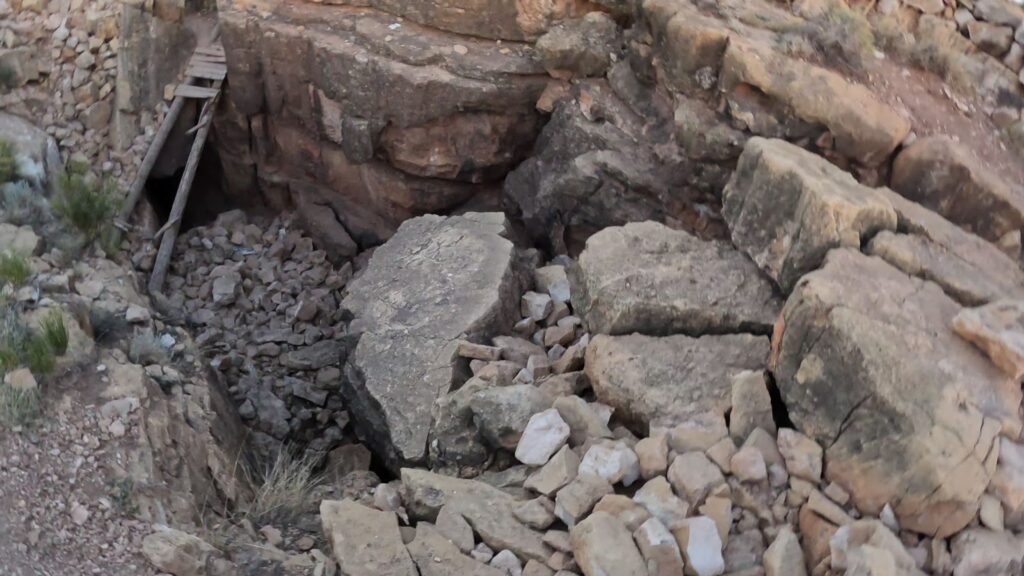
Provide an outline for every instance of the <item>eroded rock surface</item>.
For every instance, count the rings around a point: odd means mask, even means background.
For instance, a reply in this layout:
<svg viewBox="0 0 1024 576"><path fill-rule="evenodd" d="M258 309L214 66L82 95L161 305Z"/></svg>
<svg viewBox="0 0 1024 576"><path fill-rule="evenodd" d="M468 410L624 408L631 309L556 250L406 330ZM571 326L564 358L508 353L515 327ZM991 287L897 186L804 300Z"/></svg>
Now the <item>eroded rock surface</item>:
<svg viewBox="0 0 1024 576"><path fill-rule="evenodd" d="M349 330L359 338L345 366L344 395L353 406L352 414L360 432L393 468L408 463L425 463L435 401L448 392L463 376L455 357L459 338L473 339L509 331L517 316L517 298L522 280L521 258L507 235L507 225L503 214L477 214L453 217L426 216L407 221L387 244L376 250L365 273L352 282L342 306L355 316Z"/></svg>

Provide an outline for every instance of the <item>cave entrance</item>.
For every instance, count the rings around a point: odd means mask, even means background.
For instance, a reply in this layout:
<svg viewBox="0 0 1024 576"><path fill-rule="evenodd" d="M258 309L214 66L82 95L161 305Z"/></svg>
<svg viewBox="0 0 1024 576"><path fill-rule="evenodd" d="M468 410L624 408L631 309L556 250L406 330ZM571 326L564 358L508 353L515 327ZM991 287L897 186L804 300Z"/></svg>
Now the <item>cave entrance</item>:
<svg viewBox="0 0 1024 576"><path fill-rule="evenodd" d="M163 226L169 217L195 136L190 133L200 113L200 105L197 101L182 112L161 152L145 186L145 197L157 216L159 226ZM215 126L206 141L191 187L180 228L181 232L213 222L219 214L235 208L224 192L223 170L219 152Z"/></svg>

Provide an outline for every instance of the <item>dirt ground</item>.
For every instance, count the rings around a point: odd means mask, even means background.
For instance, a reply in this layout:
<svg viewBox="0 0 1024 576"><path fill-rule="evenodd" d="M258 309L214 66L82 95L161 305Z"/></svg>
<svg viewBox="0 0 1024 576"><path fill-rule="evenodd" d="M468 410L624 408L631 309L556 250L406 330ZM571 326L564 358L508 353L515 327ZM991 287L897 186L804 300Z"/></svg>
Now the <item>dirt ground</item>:
<svg viewBox="0 0 1024 576"><path fill-rule="evenodd" d="M105 387L104 376L93 364L85 374L67 373L43 384L42 413L35 425L19 430L0 430L0 575L142 575L155 573L140 553L142 538L151 531L148 524L132 519L127 491L132 487L111 480L125 461L124 447L139 428L132 425L130 417L123 421L124 430L101 416L99 391Z"/></svg>

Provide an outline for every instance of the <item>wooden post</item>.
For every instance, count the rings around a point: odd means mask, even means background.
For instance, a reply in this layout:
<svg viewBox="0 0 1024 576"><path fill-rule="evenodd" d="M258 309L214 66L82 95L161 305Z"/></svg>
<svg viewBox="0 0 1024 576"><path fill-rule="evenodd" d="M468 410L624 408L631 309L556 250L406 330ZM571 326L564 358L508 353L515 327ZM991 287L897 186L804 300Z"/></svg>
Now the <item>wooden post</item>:
<svg viewBox="0 0 1024 576"><path fill-rule="evenodd" d="M177 190L176 195L168 221L168 226L160 241L160 245L148 286L149 294L160 293L164 283L181 223L182 217L186 208L191 188L205 144L207 138L212 125L212 118L220 95L219 93L206 103L198 122L199 129L194 140L186 165ZM220 90L222 81L214 81L213 87Z"/></svg>
<svg viewBox="0 0 1024 576"><path fill-rule="evenodd" d="M136 175L130 191L123 204L118 220L118 225L127 225L130 218L139 200L151 172L184 106L186 98L176 95L158 131L149 147ZM116 240L120 241L120 230L116 230ZM194 79L188 79L187 83L194 84Z"/></svg>

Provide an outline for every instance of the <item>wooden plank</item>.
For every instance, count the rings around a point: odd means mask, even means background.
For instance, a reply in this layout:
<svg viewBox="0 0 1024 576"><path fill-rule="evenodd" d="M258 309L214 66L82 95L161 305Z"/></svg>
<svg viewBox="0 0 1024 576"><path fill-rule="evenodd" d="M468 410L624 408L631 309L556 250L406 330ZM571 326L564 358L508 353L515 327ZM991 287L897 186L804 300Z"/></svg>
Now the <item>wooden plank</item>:
<svg viewBox="0 0 1024 576"><path fill-rule="evenodd" d="M160 293L164 284L183 216L196 172L212 123L212 119L219 97L220 81L216 81L212 87L218 89L218 96L208 100L205 104L198 123L200 127L193 142L185 168L181 178L167 223L165 232L160 239L160 245L156 256L148 287L149 294Z"/></svg>
<svg viewBox="0 0 1024 576"><path fill-rule="evenodd" d="M227 72L226 66L220 65L190 65L186 70L185 74L192 77L212 80L217 81L221 81L225 79Z"/></svg>
<svg viewBox="0 0 1024 576"><path fill-rule="evenodd" d="M209 87L197 86L185 84L181 84L176 87L174 94L177 97L200 99L206 99L214 97L219 93L219 90Z"/></svg>

